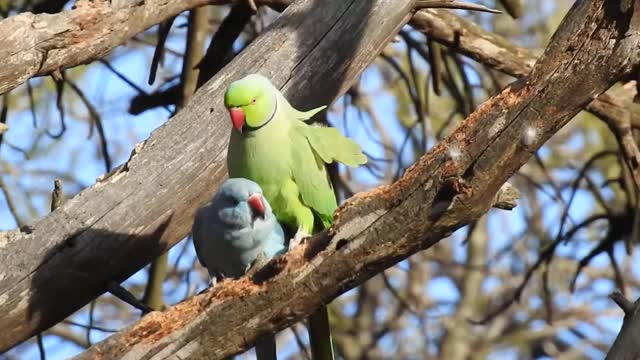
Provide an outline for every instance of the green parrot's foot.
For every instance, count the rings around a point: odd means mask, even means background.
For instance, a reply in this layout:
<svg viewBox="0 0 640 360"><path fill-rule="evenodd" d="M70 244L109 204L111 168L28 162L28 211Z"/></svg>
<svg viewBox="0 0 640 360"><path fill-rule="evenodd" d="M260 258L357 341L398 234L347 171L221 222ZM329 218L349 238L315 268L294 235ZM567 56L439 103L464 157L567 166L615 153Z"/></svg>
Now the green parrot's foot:
<svg viewBox="0 0 640 360"><path fill-rule="evenodd" d="M297 246L302 242L304 238L309 237L310 235L304 232L299 230L295 235L293 239L289 242L289 250L291 250Z"/></svg>

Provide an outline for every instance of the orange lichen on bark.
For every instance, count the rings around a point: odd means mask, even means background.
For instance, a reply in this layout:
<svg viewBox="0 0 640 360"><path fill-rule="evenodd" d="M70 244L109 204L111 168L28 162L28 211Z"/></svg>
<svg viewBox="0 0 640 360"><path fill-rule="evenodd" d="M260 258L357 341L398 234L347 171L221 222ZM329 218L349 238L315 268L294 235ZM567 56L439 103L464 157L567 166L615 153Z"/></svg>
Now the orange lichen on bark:
<svg viewBox="0 0 640 360"><path fill-rule="evenodd" d="M152 312L143 318L143 320L136 326L132 330L128 335L129 337L125 339L125 346L130 346L138 343L138 340L147 338L156 333L162 328L162 313L156 312Z"/></svg>
<svg viewBox="0 0 640 360"><path fill-rule="evenodd" d="M129 337L125 342L127 346L138 343L152 343L165 337L169 334L184 327L214 303L221 303L253 294L264 289L264 284L255 284L248 275L236 280L223 280L210 289L201 294L197 295L178 304L166 312L153 312L144 317L137 326L130 331ZM298 246L283 258L275 261L283 264L284 269L292 270L297 266L302 266L304 246Z"/></svg>
<svg viewBox="0 0 640 360"><path fill-rule="evenodd" d="M532 90L526 77L516 81L507 87L501 92L490 98L483 103L471 114L466 118L462 125L453 132L466 132L468 127L472 126L478 121L486 116L492 115L492 112L497 110L496 114L506 108L511 110L514 109L518 102L529 97L529 92Z"/></svg>
<svg viewBox="0 0 640 360"><path fill-rule="evenodd" d="M286 262L286 263L279 273L278 275L285 274L289 274L299 269L307 263L304 256L306 249L309 244L308 239L306 241L288 251L283 259L277 261L282 261ZM314 236L320 236L319 234Z"/></svg>
<svg viewBox="0 0 640 360"><path fill-rule="evenodd" d="M450 161L445 162L443 166L442 165L441 178L445 179L453 177L457 178L459 174L458 173L459 168L455 161L450 160Z"/></svg>
<svg viewBox="0 0 640 360"><path fill-rule="evenodd" d="M236 280L226 280L216 285L211 291L211 300L225 301L231 298L236 298L249 295L260 290L261 286L254 283L246 276Z"/></svg>
<svg viewBox="0 0 640 360"><path fill-rule="evenodd" d="M459 194L467 197L471 195L473 191L473 187L466 183L464 179L458 178L456 178L453 184L454 190Z"/></svg>

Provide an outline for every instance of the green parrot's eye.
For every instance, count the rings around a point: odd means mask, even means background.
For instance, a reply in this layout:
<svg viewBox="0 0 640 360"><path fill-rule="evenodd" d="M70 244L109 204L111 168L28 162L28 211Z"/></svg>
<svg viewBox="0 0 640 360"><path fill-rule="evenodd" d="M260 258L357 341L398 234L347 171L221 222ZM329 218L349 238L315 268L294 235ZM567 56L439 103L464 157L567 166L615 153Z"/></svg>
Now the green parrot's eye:
<svg viewBox="0 0 640 360"><path fill-rule="evenodd" d="M253 97L251 101L252 104L255 104L257 100L256 101L256 97Z"/></svg>

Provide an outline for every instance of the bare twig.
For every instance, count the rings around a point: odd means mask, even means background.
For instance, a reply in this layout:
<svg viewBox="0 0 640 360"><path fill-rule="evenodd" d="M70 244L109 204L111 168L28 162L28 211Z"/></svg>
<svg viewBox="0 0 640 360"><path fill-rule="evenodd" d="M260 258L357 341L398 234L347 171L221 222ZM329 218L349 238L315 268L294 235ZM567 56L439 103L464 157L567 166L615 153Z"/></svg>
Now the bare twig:
<svg viewBox="0 0 640 360"><path fill-rule="evenodd" d="M155 81L158 65L162 62L164 53L164 47L172 25L176 18L176 16L174 16L158 24L157 44L154 51L150 68L148 82L149 85L152 85Z"/></svg>

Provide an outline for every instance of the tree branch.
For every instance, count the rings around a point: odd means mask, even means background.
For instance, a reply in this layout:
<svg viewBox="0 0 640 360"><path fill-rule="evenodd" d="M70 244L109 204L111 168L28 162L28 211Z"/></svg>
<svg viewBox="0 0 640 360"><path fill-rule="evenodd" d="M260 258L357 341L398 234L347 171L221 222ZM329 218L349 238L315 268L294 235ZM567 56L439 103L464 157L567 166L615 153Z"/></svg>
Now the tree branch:
<svg viewBox="0 0 640 360"><path fill-rule="evenodd" d="M181 1L149 0L142 1L134 0L110 1L77 1L74 9L54 14L44 14L22 13L0 21L0 34L9 34L0 38L0 58L4 60L0 70L0 94L6 93L32 77L46 75L55 71L87 63L102 57L112 50L146 29L186 10L211 3L224 3L228 1L204 0L185 0Z"/></svg>
<svg viewBox="0 0 640 360"><path fill-rule="evenodd" d="M545 53L536 64L528 77L517 81L486 102L446 139L417 161L398 182L353 196L337 211L333 229L316 235L284 256L273 260L257 273L253 282L246 277L233 281L224 281L213 289L189 299L163 313L152 313L133 326L94 346L76 359L87 359L96 357L145 359L176 358L221 358L246 350L262 333L280 330L309 314L318 306L412 254L429 247L462 226L476 219L487 211L501 185L530 158L532 154L596 96L607 89L640 60L640 6L636 1L586 0L576 2L558 29ZM282 87L290 97L299 73ZM590 74L588 78L575 76L576 72ZM317 72L303 74L299 76L322 76ZM374 16L370 22L379 25Z"/></svg>
<svg viewBox="0 0 640 360"><path fill-rule="evenodd" d="M640 327L640 299L633 302L630 301L617 291L608 296L624 311L624 318L622 327L610 349L605 359L626 360L636 360L640 355L640 347L637 338Z"/></svg>
<svg viewBox="0 0 640 360"><path fill-rule="evenodd" d="M457 15L453 11L442 9L423 9L416 12L409 23L412 27L428 36L429 38L449 47L477 61L510 75L518 77L527 75L530 71L537 58L529 49L517 47L507 39L499 35L488 32L480 26Z"/></svg>
<svg viewBox="0 0 640 360"><path fill-rule="evenodd" d="M451 48L483 64L515 77L522 77L528 75L537 57L531 50L515 46L507 39L499 35L488 32L478 25L463 18L448 10L434 9L424 9L416 12L410 21L410 25L430 38ZM610 119L612 118L621 119L627 116L640 119L640 114L633 112L607 94L602 94L585 108L595 115Z"/></svg>
<svg viewBox="0 0 640 360"><path fill-rule="evenodd" d="M469 57L481 63L515 77L519 77L527 75L535 61L536 57L530 50L513 45L508 39L486 31L479 26L458 16L448 10L426 9L415 13L410 22L412 26L434 40L444 44ZM632 102L623 96L618 99L611 95L601 94L586 107L588 111L604 120L617 138L627 163L633 175L636 186L640 187L640 151L632 138L631 127L635 120L640 118L640 111L631 108Z"/></svg>

